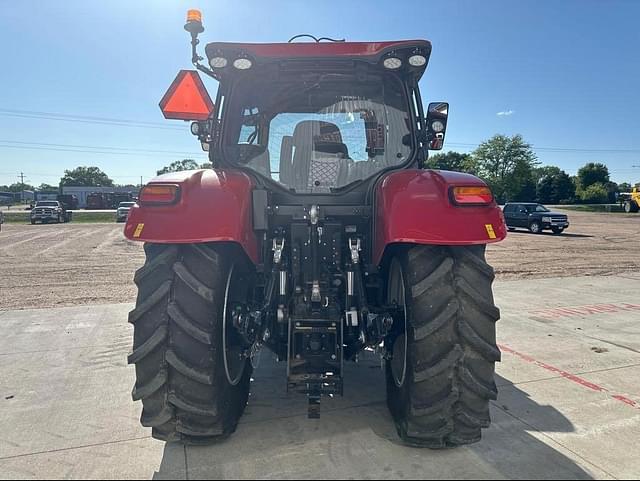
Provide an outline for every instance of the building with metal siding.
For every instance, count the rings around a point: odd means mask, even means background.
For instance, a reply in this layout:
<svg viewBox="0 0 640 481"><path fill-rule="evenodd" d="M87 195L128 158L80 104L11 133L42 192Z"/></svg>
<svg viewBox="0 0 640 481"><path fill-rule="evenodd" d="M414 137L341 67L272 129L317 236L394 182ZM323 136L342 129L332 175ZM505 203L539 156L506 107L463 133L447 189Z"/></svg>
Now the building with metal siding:
<svg viewBox="0 0 640 481"><path fill-rule="evenodd" d="M62 186L62 194L74 195L78 198L79 208L86 208L87 202L87 196L93 193L132 193L136 198L138 195L139 188L125 187L93 187L71 186Z"/></svg>

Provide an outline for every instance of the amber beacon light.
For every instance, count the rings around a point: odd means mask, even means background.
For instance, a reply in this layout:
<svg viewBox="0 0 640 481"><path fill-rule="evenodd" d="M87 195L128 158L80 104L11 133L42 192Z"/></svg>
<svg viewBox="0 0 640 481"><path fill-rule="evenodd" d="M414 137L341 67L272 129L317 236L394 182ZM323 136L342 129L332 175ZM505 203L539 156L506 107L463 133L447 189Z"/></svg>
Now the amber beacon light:
<svg viewBox="0 0 640 481"><path fill-rule="evenodd" d="M198 34L203 32L204 28L202 22L202 14L199 10L195 9L190 9L187 13L186 23L184 27L187 31L193 34Z"/></svg>

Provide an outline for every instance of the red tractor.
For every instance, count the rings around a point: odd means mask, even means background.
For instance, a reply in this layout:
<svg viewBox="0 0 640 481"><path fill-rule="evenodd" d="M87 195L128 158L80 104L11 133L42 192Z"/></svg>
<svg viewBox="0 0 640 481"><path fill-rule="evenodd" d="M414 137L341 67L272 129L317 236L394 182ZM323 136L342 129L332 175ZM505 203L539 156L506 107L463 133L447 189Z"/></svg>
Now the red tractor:
<svg viewBox="0 0 640 481"><path fill-rule="evenodd" d="M213 103L196 71L181 71L160 104L165 117L193 121L191 129L209 155L212 169L172 173L155 178L142 189L137 205L131 209L125 231L127 238L145 242L146 262L134 277L140 293L128 320L135 326L133 351L128 360L135 365L137 379L132 397L144 404L141 421L157 439L195 444L211 443L233 433L248 401L254 358L263 347L271 350L287 367L286 389L308 396L310 418L320 417L320 398L344 394L343 367L365 349L379 351L385 365L388 405L402 440L409 445L442 448L477 442L490 423L489 402L497 397L493 366L500 358L494 326L500 315L492 296L493 269L485 262L485 245L506 238L504 219L486 183L471 175L423 169L429 151L443 148L449 104L433 102L424 113L418 84L432 51L427 40L361 43L338 41L266 44L212 43L206 46L208 66L202 65L196 49L202 28L200 13L190 10L186 27L192 37L193 64L220 84Z"/></svg>

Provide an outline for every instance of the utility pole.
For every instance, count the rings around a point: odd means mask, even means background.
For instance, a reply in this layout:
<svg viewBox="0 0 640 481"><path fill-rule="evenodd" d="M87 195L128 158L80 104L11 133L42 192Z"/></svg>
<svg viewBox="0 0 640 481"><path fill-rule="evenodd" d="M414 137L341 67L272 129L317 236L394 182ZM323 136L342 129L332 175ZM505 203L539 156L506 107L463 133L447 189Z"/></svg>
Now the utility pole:
<svg viewBox="0 0 640 481"><path fill-rule="evenodd" d="M25 176L24 172L20 172L19 176L20 180L21 192L21 201L23 202L25 201L24 194L25 189L24 176Z"/></svg>

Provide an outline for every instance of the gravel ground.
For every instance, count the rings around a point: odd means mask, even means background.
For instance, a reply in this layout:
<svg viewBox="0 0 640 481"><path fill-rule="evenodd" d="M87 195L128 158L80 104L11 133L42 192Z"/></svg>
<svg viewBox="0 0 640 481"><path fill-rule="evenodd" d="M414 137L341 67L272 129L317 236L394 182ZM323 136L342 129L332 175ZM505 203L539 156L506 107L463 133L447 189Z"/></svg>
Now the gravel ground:
<svg viewBox="0 0 640 481"><path fill-rule="evenodd" d="M136 291L132 281L135 270L145 261L141 244L128 241L122 236L123 224L70 224L22 225L4 224L0 238L0 310L55 307L73 305L82 305L129 302L134 300Z"/></svg>
<svg viewBox="0 0 640 481"><path fill-rule="evenodd" d="M123 224L71 224L58 225L4 225L0 234L0 310L56 307L60 306L102 304L135 301L136 291L132 280L135 270L144 262L143 245L125 240L122 234ZM499 279L602 275L609 275L627 272L640 272L640 215L599 214L569 212L571 227L562 237L550 234L534 235L521 230L510 234L507 240L489 247L488 260L495 268Z"/></svg>
<svg viewBox="0 0 640 481"><path fill-rule="evenodd" d="M494 267L499 278L507 279L602 275L603 276L632 272L640 273L640 214L630 214L584 213L554 209L554 211L567 213L571 227L560 236L553 235L550 231L538 236L522 229L510 233L504 242L491 245L488 251L488 260Z"/></svg>

